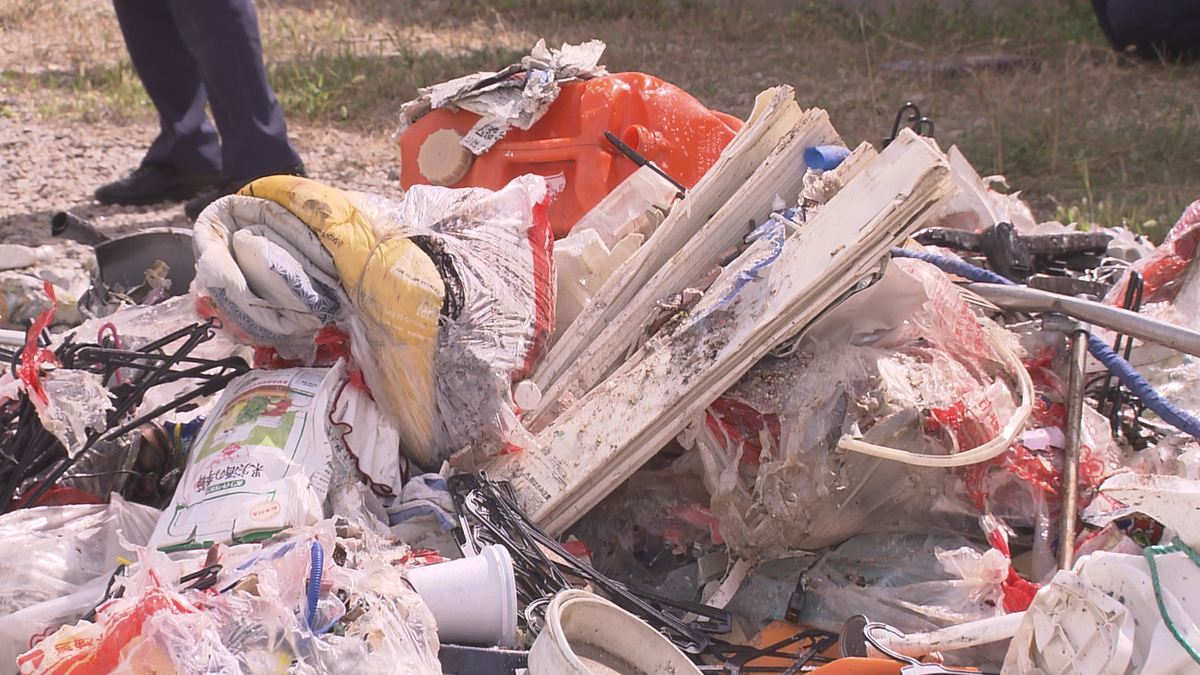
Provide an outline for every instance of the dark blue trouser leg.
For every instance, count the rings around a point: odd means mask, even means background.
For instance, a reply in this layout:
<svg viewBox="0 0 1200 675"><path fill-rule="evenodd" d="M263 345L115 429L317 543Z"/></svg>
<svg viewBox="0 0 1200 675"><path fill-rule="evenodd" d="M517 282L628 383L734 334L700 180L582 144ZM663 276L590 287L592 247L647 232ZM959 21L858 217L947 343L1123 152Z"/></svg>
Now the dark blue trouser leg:
<svg viewBox="0 0 1200 675"><path fill-rule="evenodd" d="M185 47L167 3L162 0L114 0L113 4L133 65L160 116L160 132L142 161L167 164L185 171L217 171L221 169L221 149L217 133L208 119L205 110L207 99L195 60Z"/></svg>
<svg viewBox="0 0 1200 675"><path fill-rule="evenodd" d="M1169 61L1180 59L1200 59L1200 0L1107 0L1106 9L1114 46L1119 49L1131 44L1136 46L1139 55L1148 58L1164 58Z"/></svg>
<svg viewBox="0 0 1200 675"><path fill-rule="evenodd" d="M283 169L300 162L300 157L288 140L287 129L282 110L267 80L255 8L251 0L167 0L184 43L195 59L212 107L214 119L221 136L223 172L224 178L248 178Z"/></svg>
<svg viewBox="0 0 1200 675"><path fill-rule="evenodd" d="M220 167L226 179L248 178L287 168L301 161L288 139L286 125L281 108L267 81L255 9L251 0L114 0L119 16L140 13L143 17L120 21L141 79L164 118L163 127L182 129L166 142L168 162L186 170L208 161L207 169ZM200 117L193 118L194 107L159 106L159 98L172 102L182 98L179 92L196 80L203 83L198 92ZM212 127L203 115L203 101L209 101L220 137L219 149L210 144L199 147L179 143L177 139L210 136ZM159 60L142 68L134 54L136 44ZM169 16L170 28L164 31L159 24L162 14ZM202 161L182 157L198 151Z"/></svg>

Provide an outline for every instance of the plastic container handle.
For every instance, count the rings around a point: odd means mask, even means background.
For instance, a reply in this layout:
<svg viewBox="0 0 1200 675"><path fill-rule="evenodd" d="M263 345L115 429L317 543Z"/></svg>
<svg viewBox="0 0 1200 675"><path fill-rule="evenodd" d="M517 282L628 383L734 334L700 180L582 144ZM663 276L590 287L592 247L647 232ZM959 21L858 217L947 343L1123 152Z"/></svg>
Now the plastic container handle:
<svg viewBox="0 0 1200 675"><path fill-rule="evenodd" d="M1018 432L1022 430L1031 413L1034 399L1033 383L1026 369L1017 356L990 331L986 331L989 340L1019 380L1022 399L1022 403L996 438L975 448L959 453L948 455L929 455L867 443L845 434L839 441L838 448L917 466L950 468L960 467L987 461L1003 453L1011 446Z"/></svg>

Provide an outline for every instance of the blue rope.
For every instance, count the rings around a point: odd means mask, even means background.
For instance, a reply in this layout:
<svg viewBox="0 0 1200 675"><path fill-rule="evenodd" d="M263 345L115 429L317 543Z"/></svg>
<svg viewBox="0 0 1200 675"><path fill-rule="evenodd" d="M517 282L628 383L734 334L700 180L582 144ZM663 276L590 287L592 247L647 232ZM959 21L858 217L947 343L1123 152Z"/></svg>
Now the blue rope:
<svg viewBox="0 0 1200 675"><path fill-rule="evenodd" d="M1088 348L1092 355L1105 366L1136 396L1151 410L1167 423L1200 440L1200 420L1173 405L1154 390L1144 378L1124 359L1119 356L1114 350L1094 335L1089 335ZM898 248L891 249L893 256L917 259L934 265L945 272L966 278L972 281L1016 286L1015 283L995 273L955 259Z"/></svg>

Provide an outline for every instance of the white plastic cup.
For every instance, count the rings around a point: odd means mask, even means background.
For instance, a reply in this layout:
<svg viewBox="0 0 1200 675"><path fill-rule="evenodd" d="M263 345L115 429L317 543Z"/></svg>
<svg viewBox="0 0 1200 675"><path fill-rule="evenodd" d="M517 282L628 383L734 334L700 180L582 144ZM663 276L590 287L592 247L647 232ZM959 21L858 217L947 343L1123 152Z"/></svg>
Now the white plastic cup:
<svg viewBox="0 0 1200 675"><path fill-rule="evenodd" d="M600 597L584 591L570 590L557 594L547 608L545 627L535 641L528 658L528 675L638 675L644 673L673 673L677 675L700 675L701 671L667 638L642 620Z"/></svg>
<svg viewBox="0 0 1200 675"><path fill-rule="evenodd" d="M439 643L514 648L516 641L517 609L516 585L511 555L502 545L492 545L482 549L478 555L408 570L407 578L429 608L436 621Z"/></svg>

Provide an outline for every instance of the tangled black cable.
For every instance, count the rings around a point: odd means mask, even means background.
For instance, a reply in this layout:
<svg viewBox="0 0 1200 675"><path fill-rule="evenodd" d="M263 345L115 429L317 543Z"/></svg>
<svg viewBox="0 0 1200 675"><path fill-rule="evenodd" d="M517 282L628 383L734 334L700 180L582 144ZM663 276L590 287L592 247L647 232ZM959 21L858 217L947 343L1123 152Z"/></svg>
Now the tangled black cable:
<svg viewBox="0 0 1200 675"><path fill-rule="evenodd" d="M178 330L135 350L112 349L98 344L64 342L54 352L59 368L86 371L100 375L110 393L113 407L106 415L104 429L88 429L85 445L72 457L61 442L43 426L29 394L24 393L0 406L0 513L9 511L15 505L33 506L63 478L76 462L97 448L97 443L117 439L166 413L177 409L199 398L223 390L231 380L250 369L242 358L210 360L190 356L197 346L213 338L219 325L218 319L210 319ZM187 379L199 381L199 385L178 397L147 412L136 412L148 391L156 386ZM15 378L24 348L13 352L10 363ZM170 352L170 346L181 340L182 344ZM118 378L117 371L133 375Z"/></svg>

